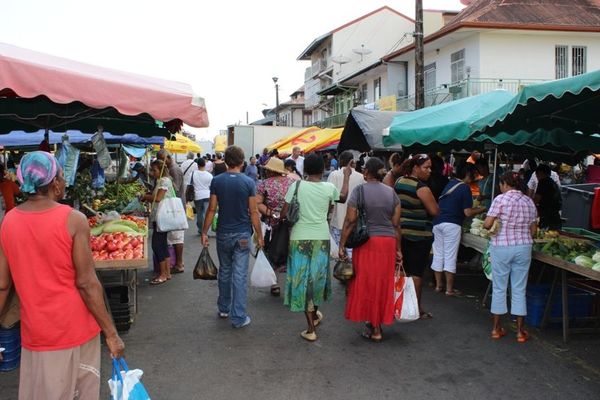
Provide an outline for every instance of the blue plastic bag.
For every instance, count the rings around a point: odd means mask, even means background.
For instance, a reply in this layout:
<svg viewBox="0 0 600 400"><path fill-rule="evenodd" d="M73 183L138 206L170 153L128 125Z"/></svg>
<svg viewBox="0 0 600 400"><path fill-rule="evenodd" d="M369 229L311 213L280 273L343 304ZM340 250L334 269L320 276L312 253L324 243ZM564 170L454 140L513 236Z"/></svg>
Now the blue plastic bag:
<svg viewBox="0 0 600 400"><path fill-rule="evenodd" d="M143 371L138 369L129 370L127 364L123 358L122 358L112 360L113 366L112 377L108 382L111 394L111 400L150 400L150 398L140 379L143 374Z"/></svg>

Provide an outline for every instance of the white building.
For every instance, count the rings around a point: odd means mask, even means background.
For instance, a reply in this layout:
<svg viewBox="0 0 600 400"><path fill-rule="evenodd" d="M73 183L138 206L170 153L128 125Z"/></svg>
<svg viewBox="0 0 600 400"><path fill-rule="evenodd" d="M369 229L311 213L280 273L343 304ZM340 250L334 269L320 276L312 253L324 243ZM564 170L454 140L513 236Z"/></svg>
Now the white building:
<svg viewBox="0 0 600 400"><path fill-rule="evenodd" d="M327 127L337 125L335 118L339 115L343 116L342 123L348 110L354 106L353 88L347 88L339 84L343 80L377 61L390 52L410 42L413 38L408 34L414 30L414 20L388 7L384 6L337 28L317 38L299 55L298 60L310 61L312 65L305 70L305 108L312 111L312 122Z"/></svg>
<svg viewBox="0 0 600 400"><path fill-rule="evenodd" d="M481 93L500 88L515 92L523 85L580 74L600 68L600 3L587 0L558 0L550 2L533 2L529 0L512 0L509 4L500 0L475 0L454 18L452 12L430 10L424 14L424 24L427 32L427 23L442 28L424 37L425 91L426 106ZM372 108L390 110L410 110L414 108L415 76L414 65L415 51L412 43L385 56L368 68L346 78L341 84L361 92L357 97ZM381 82L381 96L372 96L371 85L376 86L375 82Z"/></svg>

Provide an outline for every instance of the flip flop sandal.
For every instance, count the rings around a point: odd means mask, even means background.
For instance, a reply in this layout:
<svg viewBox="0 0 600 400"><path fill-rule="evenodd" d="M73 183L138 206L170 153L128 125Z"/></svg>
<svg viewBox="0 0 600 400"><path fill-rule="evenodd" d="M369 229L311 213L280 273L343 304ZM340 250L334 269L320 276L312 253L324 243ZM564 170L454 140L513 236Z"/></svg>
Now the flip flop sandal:
<svg viewBox="0 0 600 400"><path fill-rule="evenodd" d="M503 328L499 329L501 330L493 330L491 334L491 339L495 340L499 340L500 339L506 335L506 330Z"/></svg>
<svg viewBox="0 0 600 400"><path fill-rule="evenodd" d="M441 293L443 291L443 287L437 287L433 290L435 290L435 292Z"/></svg>
<svg viewBox="0 0 600 400"><path fill-rule="evenodd" d="M380 343L383 339L382 337L374 337L372 333L368 332L362 332L361 335L361 337L372 342L376 343Z"/></svg>
<svg viewBox="0 0 600 400"><path fill-rule="evenodd" d="M301 337L308 341L313 342L317 340L317 336L315 332L309 333L305 330L300 333Z"/></svg>
<svg viewBox="0 0 600 400"><path fill-rule="evenodd" d="M521 336L518 333L517 338L517 342L520 343L524 343L528 341L529 339L529 334L527 331L523 331Z"/></svg>
<svg viewBox="0 0 600 400"><path fill-rule="evenodd" d="M281 291L280 287L272 287L270 291L271 295L275 297L279 297L281 292Z"/></svg>
<svg viewBox="0 0 600 400"><path fill-rule="evenodd" d="M434 315L429 312L421 312L420 314L420 318L419 319L423 320L432 319Z"/></svg>
<svg viewBox="0 0 600 400"><path fill-rule="evenodd" d="M159 285L164 283L167 282L168 279L167 279L156 278L151 281L150 280L150 285Z"/></svg>
<svg viewBox="0 0 600 400"><path fill-rule="evenodd" d="M316 311L317 319L314 320L313 323L316 328L322 321L324 317L321 311Z"/></svg>
<svg viewBox="0 0 600 400"><path fill-rule="evenodd" d="M184 273L185 271L185 267L181 267L183 268L178 269L180 268L172 268L171 271L172 274L177 274Z"/></svg>
<svg viewBox="0 0 600 400"><path fill-rule="evenodd" d="M445 292L445 295L449 297L453 297L462 295L462 292L458 290L454 289L454 290L450 292L448 291Z"/></svg>

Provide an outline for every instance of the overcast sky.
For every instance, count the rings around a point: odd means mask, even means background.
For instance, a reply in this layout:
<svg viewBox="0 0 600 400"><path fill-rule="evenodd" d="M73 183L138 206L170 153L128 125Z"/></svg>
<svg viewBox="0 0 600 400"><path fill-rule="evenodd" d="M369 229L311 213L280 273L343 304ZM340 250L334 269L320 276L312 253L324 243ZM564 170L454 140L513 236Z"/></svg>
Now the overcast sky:
<svg viewBox="0 0 600 400"><path fill-rule="evenodd" d="M210 129L196 131L201 137L212 138L228 125L246 121L246 111L251 122L262 117L261 109L275 106L275 92L272 77L279 77L281 102L286 101L291 93L304 84L304 71L308 64L295 59L316 37L382 6L387 5L414 18L414 0L367 1L345 0L254 0L211 1L179 0L109 0L97 1L67 0L2 0L2 22L0 26L0 41L27 48L98 65L192 84L195 92L205 98L210 121ZM462 7L459 0L424 0L424 8L457 10Z"/></svg>

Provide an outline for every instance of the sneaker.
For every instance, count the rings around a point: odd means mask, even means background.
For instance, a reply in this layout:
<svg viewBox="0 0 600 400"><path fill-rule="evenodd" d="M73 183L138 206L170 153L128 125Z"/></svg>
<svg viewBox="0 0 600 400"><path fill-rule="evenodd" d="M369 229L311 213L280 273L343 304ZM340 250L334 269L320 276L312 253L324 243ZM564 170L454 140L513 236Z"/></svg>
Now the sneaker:
<svg viewBox="0 0 600 400"><path fill-rule="evenodd" d="M218 312L218 317L222 319L225 319L229 317L229 314L228 313Z"/></svg>
<svg viewBox="0 0 600 400"><path fill-rule="evenodd" d="M248 316L246 316L246 318L244 322L240 325L234 325L234 328L242 328L250 324L251 322L251 318Z"/></svg>

